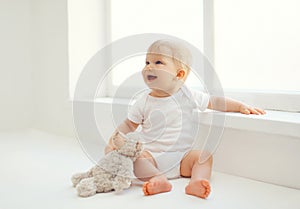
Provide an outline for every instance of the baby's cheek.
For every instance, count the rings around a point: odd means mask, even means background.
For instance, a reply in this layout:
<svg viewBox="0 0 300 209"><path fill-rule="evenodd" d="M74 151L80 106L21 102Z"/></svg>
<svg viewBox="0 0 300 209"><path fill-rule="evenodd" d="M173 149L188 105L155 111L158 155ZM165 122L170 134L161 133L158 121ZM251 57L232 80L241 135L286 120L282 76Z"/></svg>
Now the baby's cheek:
<svg viewBox="0 0 300 209"><path fill-rule="evenodd" d="M173 89L177 86L177 81L176 76L170 73L165 71L161 71L160 73L157 73L157 79L153 83L153 87L155 87L157 89L162 90L171 94L173 93Z"/></svg>

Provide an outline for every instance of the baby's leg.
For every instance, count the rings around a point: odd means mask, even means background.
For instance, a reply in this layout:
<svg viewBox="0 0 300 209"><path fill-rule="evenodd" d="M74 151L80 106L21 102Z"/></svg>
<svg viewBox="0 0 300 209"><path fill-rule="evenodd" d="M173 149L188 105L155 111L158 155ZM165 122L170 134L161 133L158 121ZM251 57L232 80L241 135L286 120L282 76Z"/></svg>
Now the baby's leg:
<svg viewBox="0 0 300 209"><path fill-rule="evenodd" d="M191 179L188 185L185 189L186 193L190 195L193 195L198 197L205 198L210 194L210 184L209 182L211 174L212 166L212 158L208 153L205 157L205 155L201 155L204 156L201 158L208 158L204 162L200 162L201 151L193 150L188 153L183 159L181 163L180 171L182 176L187 177L191 177Z"/></svg>
<svg viewBox="0 0 300 209"><path fill-rule="evenodd" d="M143 186L143 191L145 195L151 195L165 192L169 192L172 188L172 186L165 176L157 169L156 164L154 160L151 155L146 151L144 151L141 156L141 157L136 160L134 164L134 170L135 174L140 180L145 181L145 182Z"/></svg>

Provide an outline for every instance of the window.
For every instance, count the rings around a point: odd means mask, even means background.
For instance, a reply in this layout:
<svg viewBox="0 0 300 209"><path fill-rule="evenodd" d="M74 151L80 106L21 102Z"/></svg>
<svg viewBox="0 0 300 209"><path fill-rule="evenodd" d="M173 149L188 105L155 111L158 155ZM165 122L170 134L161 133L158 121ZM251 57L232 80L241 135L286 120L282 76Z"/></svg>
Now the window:
<svg viewBox="0 0 300 209"><path fill-rule="evenodd" d="M300 4L299 0L288 0L284 1L274 0L214 0L214 26L215 36L214 61L216 70L223 87L232 95L257 104L261 104L264 108L300 111L300 87L299 83L300 71L299 51L300 47L300 26L299 22L300 16L299 10ZM265 98L263 97L268 97L268 102Z"/></svg>
<svg viewBox="0 0 300 209"><path fill-rule="evenodd" d="M200 50L203 51L203 26L203 1L199 0L174 1L172 0L147 0L149 1L133 0L122 1L120 0L111 0L110 6L111 14L111 28L111 42L130 35L145 33L161 33L166 34L180 38L189 42L195 46ZM141 72L145 62L145 55L131 57L117 64L112 70L108 77L109 88L108 95L113 96L116 90L126 79L134 74ZM143 84L142 76L134 82L127 84L128 89L130 88L134 91L135 87ZM187 82L191 85L201 84L199 80L192 73ZM124 96L128 96L134 92L130 91L126 91Z"/></svg>
<svg viewBox="0 0 300 209"><path fill-rule="evenodd" d="M300 71L299 53L300 45L300 23L298 25L300 4L299 0L288 0L284 1L274 0L188 0L183 1L161 0L106 0L102 1L92 0L88 2L68 1L69 13L70 85L71 93L73 93L78 76L88 60L92 56L107 43L133 34L150 33L165 33L186 40L204 52L212 62L227 96L229 96L263 108L281 110L300 111L300 87L299 83ZM107 77L101 96L113 96L117 88L128 77L138 72L143 68L145 57L141 55L129 58L117 63ZM138 79L125 87L124 96L129 95L134 91L136 86L143 85L142 78ZM193 86L198 86L201 82L194 76L190 76L187 84Z"/></svg>

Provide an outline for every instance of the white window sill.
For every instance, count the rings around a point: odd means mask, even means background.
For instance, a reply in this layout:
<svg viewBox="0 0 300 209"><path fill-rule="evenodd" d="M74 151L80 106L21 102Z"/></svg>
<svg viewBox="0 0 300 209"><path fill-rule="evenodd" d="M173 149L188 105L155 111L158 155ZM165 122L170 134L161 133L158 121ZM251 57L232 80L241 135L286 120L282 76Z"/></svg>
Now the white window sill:
<svg viewBox="0 0 300 209"><path fill-rule="evenodd" d="M249 131L254 131L266 133L278 134L288 136L296 137L300 138L300 113L289 112L277 111L266 110L266 115L246 115L239 113L228 113L212 111L209 110L204 112L198 112L199 114L198 122L205 125L211 125L212 117L216 117L215 118L218 123L218 116L219 120L223 121L222 119L225 115L224 127ZM197 115L195 118L197 119Z"/></svg>
<svg viewBox="0 0 300 209"><path fill-rule="evenodd" d="M279 111L267 110L265 115L246 115L239 113L229 113L219 112L208 110L203 112L195 111L195 115L194 120L201 124L207 125L211 125L212 116L216 118L218 123L218 116L221 120L225 116L224 128L230 128L249 131L254 131L272 134L277 134L294 137L300 138L300 113ZM128 105L130 102L130 100L125 98L120 98L116 99L110 98L99 98L94 101L99 104L113 104Z"/></svg>

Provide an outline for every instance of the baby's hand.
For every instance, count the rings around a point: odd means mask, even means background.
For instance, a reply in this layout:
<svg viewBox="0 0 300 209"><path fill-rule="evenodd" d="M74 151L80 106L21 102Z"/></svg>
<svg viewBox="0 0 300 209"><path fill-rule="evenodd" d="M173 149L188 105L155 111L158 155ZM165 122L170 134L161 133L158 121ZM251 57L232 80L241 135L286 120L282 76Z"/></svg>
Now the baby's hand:
<svg viewBox="0 0 300 209"><path fill-rule="evenodd" d="M109 142L105 148L105 154L109 154L108 153L117 149L113 143L113 138L115 135L115 134L110 138Z"/></svg>
<svg viewBox="0 0 300 209"><path fill-rule="evenodd" d="M117 149L109 145L108 144L105 148L105 155L114 150L115 150Z"/></svg>
<svg viewBox="0 0 300 209"><path fill-rule="evenodd" d="M252 107L244 104L242 104L239 109L240 113L248 115L251 114L262 115L267 113L263 110L259 108Z"/></svg>

